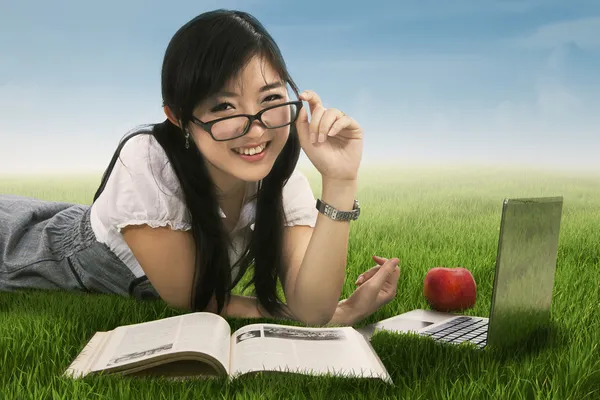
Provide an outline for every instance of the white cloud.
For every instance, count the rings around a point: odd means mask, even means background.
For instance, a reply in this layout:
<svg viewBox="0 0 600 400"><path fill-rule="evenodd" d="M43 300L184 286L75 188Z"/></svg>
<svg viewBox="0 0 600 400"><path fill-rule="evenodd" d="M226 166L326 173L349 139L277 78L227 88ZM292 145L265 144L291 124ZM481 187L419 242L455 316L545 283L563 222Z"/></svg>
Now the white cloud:
<svg viewBox="0 0 600 400"><path fill-rule="evenodd" d="M144 96L139 93L129 93L124 89L105 87L59 87L9 84L0 87L0 173L31 172L37 171L56 172L79 172L104 169L113 153L119 140L128 132L139 125L156 122L164 118L158 96Z"/></svg>
<svg viewBox="0 0 600 400"><path fill-rule="evenodd" d="M312 64L319 68L339 70L339 69L350 70L369 70L394 69L398 72L417 72L422 75L447 71L453 72L457 70L474 69L479 69L492 66L497 62L486 55L463 53L444 54L424 53L420 54L398 54L394 56L380 56L366 59L361 56L354 58L320 60Z"/></svg>
<svg viewBox="0 0 600 400"><path fill-rule="evenodd" d="M407 21L412 22L419 20L444 19L469 16L470 17L497 16L500 14L522 14L533 10L542 6L546 6L550 3L557 3L562 0L506 0L486 1L456 0L445 2L435 1L407 2L395 2L393 3L388 0L371 0L369 3L370 8L375 8L381 11L378 16L382 20Z"/></svg>
<svg viewBox="0 0 600 400"><path fill-rule="evenodd" d="M579 111L583 104L580 98L563 85L547 83L538 87L538 103L537 103L540 115L543 118L550 118L554 120L562 117L571 118Z"/></svg>
<svg viewBox="0 0 600 400"><path fill-rule="evenodd" d="M590 17L567 21L562 21L541 26L529 35L513 40L517 45L535 48L550 49L567 42L574 42L583 48L589 49L600 47L600 16Z"/></svg>

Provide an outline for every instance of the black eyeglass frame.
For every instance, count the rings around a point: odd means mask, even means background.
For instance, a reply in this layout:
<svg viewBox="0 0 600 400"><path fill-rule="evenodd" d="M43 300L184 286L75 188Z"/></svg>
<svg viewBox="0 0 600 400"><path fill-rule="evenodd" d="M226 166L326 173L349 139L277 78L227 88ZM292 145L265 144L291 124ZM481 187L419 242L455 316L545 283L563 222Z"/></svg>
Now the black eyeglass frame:
<svg viewBox="0 0 600 400"><path fill-rule="evenodd" d="M264 109L253 115L247 114L239 114L213 120L208 122L204 122L193 116L192 115L191 121L209 133L213 140L220 142L236 139L247 134L253 122L257 120L268 129L276 129L293 124L297 119L300 111L303 106L302 100L297 100L271 106ZM217 123L222 121L241 117L246 117L249 121L243 133L233 137L225 139L216 139L212 132L212 126ZM290 122L280 126L268 127L262 120L262 115L269 110L285 106L288 105L297 105L297 111Z"/></svg>

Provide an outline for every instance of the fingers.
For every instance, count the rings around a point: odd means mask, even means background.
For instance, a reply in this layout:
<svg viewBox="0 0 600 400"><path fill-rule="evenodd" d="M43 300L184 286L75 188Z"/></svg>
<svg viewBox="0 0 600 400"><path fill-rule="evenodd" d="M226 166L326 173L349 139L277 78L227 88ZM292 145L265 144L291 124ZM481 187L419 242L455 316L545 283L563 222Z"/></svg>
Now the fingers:
<svg viewBox="0 0 600 400"><path fill-rule="evenodd" d="M333 136L346 127L349 123L350 118L344 115L341 111L334 109L326 109L322 115L320 121L318 121L318 142L322 143L326 141L327 136Z"/></svg>
<svg viewBox="0 0 600 400"><path fill-rule="evenodd" d="M395 267L392 273L388 277L388 278L384 283L381 288L379 295L380 295L380 300L382 304L386 304L395 298L397 294L399 277L400 275L400 267Z"/></svg>
<svg viewBox="0 0 600 400"><path fill-rule="evenodd" d="M320 108L324 108L322 102L321 98L313 91L311 90L305 90L299 97L300 99L308 102L310 107L311 115L312 115L315 109Z"/></svg>
<svg viewBox="0 0 600 400"><path fill-rule="evenodd" d="M372 258L378 265L383 265L389 259L374 255Z"/></svg>
<svg viewBox="0 0 600 400"><path fill-rule="evenodd" d="M311 119L309 125L309 138L311 143L315 143L317 140L319 125L321 119L326 110L324 107L320 98L315 92L310 90L305 90L299 97L300 99L308 102L311 114Z"/></svg>
<svg viewBox="0 0 600 400"><path fill-rule="evenodd" d="M317 136L319 133L320 125L324 114L329 111L322 107L318 107L320 108L315 108L315 110L311 112L311 119L309 127L310 139L311 143L315 143L317 140ZM319 142L323 142L325 140L319 140Z"/></svg>
<svg viewBox="0 0 600 400"><path fill-rule="evenodd" d="M358 278L355 284L359 286L368 280L377 273L377 272L380 268L380 266L375 266L361 274Z"/></svg>
<svg viewBox="0 0 600 400"><path fill-rule="evenodd" d="M325 142L328 136L334 136L347 127L354 125L354 120L346 116L340 111L336 109L326 109L323 105L322 101L318 95L313 91L307 90L299 96L300 99L308 102L311 113L311 119L309 125L309 138L311 143L321 143Z"/></svg>
<svg viewBox="0 0 600 400"><path fill-rule="evenodd" d="M376 287L382 287L386 280L393 276L396 272L397 269L399 274L399 270L398 265L400 261L396 258L392 258L384 263L375 274L371 279Z"/></svg>
<svg viewBox="0 0 600 400"><path fill-rule="evenodd" d="M302 107L299 112L296 124L297 132L302 145L305 141L309 139L309 129L308 114L306 108Z"/></svg>
<svg viewBox="0 0 600 400"><path fill-rule="evenodd" d="M327 134L328 136L332 137L336 135L341 131L345 129L356 129L357 123L350 117L345 115L340 118L336 120L332 126Z"/></svg>
<svg viewBox="0 0 600 400"><path fill-rule="evenodd" d="M359 286L368 280L377 273L377 272L380 268L380 266L384 264L388 259L374 255L372 258L378 265L366 271L360 275L359 276L355 283L355 284Z"/></svg>

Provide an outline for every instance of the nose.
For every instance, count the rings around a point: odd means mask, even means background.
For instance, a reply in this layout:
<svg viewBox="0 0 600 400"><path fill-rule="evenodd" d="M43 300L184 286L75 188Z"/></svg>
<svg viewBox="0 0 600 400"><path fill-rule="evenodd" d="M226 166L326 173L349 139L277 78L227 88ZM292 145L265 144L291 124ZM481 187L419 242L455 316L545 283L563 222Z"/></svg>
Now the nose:
<svg viewBox="0 0 600 400"><path fill-rule="evenodd" d="M264 126L260 121L257 120L253 121L246 135L247 138L257 138L255 139L261 138L264 134L266 130L265 126Z"/></svg>

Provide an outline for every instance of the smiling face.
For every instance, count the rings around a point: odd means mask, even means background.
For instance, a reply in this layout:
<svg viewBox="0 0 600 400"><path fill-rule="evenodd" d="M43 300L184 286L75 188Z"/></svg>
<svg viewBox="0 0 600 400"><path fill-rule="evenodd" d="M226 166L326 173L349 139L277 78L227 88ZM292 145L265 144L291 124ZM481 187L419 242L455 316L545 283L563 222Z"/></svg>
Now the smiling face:
<svg viewBox="0 0 600 400"><path fill-rule="evenodd" d="M289 137L290 125L279 128L268 129L260 121L254 121L245 135L231 140L223 141L215 141L208 132L196 124L190 123L188 128L197 146L207 162L212 178L222 191L243 181L252 182L261 180L269 173ZM204 123L227 117L243 114L253 115L266 108L290 101L285 83L267 61L260 57L254 57L241 72L224 87L221 92L205 100L194 109L193 116ZM229 138L243 132L247 119L237 118L225 120L213 125L211 129L213 135L218 138ZM278 122L291 118L290 108L286 107L263 113L263 121L271 126L282 125Z"/></svg>

